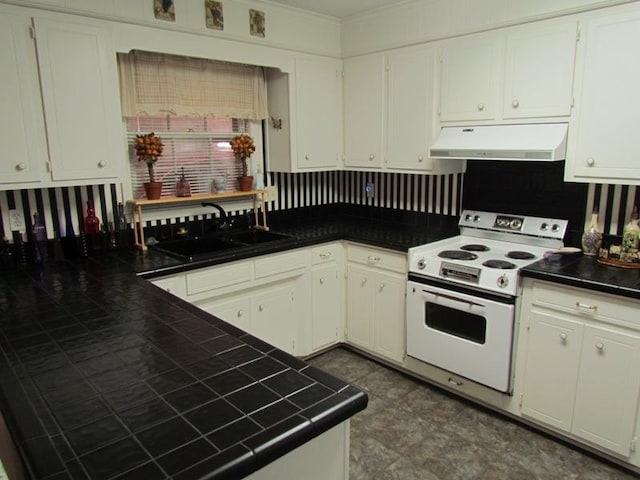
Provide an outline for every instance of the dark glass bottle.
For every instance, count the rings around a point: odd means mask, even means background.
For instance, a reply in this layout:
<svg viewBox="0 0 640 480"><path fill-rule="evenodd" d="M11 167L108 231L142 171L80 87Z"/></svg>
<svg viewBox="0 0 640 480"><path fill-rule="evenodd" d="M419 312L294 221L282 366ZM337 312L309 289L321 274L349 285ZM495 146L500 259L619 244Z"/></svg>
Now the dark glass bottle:
<svg viewBox="0 0 640 480"><path fill-rule="evenodd" d="M128 249L130 246L131 240L130 242L131 232L126 217L123 203L119 202L118 205L118 209L116 222L117 234L117 240L118 246L122 249Z"/></svg>
<svg viewBox="0 0 640 480"><path fill-rule="evenodd" d="M47 239L46 230L37 211L33 215L32 236L34 248L34 262L37 264L44 264L47 259Z"/></svg>

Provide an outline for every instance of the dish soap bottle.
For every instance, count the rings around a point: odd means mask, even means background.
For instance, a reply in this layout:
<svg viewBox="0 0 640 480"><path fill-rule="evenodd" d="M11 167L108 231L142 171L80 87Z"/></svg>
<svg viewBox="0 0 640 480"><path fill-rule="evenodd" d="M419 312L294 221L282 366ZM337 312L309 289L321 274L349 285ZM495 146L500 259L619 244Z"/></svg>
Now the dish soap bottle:
<svg viewBox="0 0 640 480"><path fill-rule="evenodd" d="M603 235L598 226L598 210L593 211L590 223L584 231L581 241L583 253L589 256L597 256L602 242Z"/></svg>
<svg viewBox="0 0 640 480"><path fill-rule="evenodd" d="M637 207L634 207L630 220L625 226L623 230L623 237L621 251L621 261L628 262L638 262L640 261L638 252L640 240L640 227L638 224L638 216Z"/></svg>

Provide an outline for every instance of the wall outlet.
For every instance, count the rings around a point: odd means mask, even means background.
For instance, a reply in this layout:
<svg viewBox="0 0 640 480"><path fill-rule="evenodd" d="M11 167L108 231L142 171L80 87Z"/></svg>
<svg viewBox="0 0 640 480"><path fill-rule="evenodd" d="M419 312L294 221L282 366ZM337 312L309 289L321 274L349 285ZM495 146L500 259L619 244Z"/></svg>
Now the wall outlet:
<svg viewBox="0 0 640 480"><path fill-rule="evenodd" d="M265 192L263 197L264 201L275 201L277 197L277 187L275 186L269 186L264 189L264 193Z"/></svg>
<svg viewBox="0 0 640 480"><path fill-rule="evenodd" d="M365 193L367 198L370 198L374 197L375 193L375 184L373 183L367 183L365 186Z"/></svg>
<svg viewBox="0 0 640 480"><path fill-rule="evenodd" d="M20 211L16 209L12 209L14 210L9 210L9 226L11 231L21 231L21 232L25 230L25 226L24 217Z"/></svg>

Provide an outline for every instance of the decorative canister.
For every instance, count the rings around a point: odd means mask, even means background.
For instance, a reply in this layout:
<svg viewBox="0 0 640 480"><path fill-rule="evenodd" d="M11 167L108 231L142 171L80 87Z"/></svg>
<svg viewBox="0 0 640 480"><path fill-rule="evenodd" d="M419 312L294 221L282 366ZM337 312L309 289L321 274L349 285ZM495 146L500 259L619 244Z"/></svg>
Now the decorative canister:
<svg viewBox="0 0 640 480"><path fill-rule="evenodd" d="M598 226L598 212L596 211L592 213L591 220L588 226L584 231L581 242L583 253L586 255L594 256L598 254L602 241L603 235Z"/></svg>

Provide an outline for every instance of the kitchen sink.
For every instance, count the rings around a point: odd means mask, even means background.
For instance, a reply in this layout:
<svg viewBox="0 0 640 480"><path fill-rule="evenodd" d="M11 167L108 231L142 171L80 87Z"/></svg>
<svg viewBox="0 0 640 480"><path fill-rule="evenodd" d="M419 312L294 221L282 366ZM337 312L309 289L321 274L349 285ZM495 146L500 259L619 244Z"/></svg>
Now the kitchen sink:
<svg viewBox="0 0 640 480"><path fill-rule="evenodd" d="M283 240L292 239L289 235L269 231L257 230L252 230L248 231L218 233L214 236L209 236L163 241L158 243L153 246L154 249L182 260L192 261L195 259L204 259L208 255L254 245Z"/></svg>
<svg viewBox="0 0 640 480"><path fill-rule="evenodd" d="M291 236L274 232L262 230L252 230L250 231L246 231L230 234L225 238L231 241L250 245L287 239L291 239Z"/></svg>

